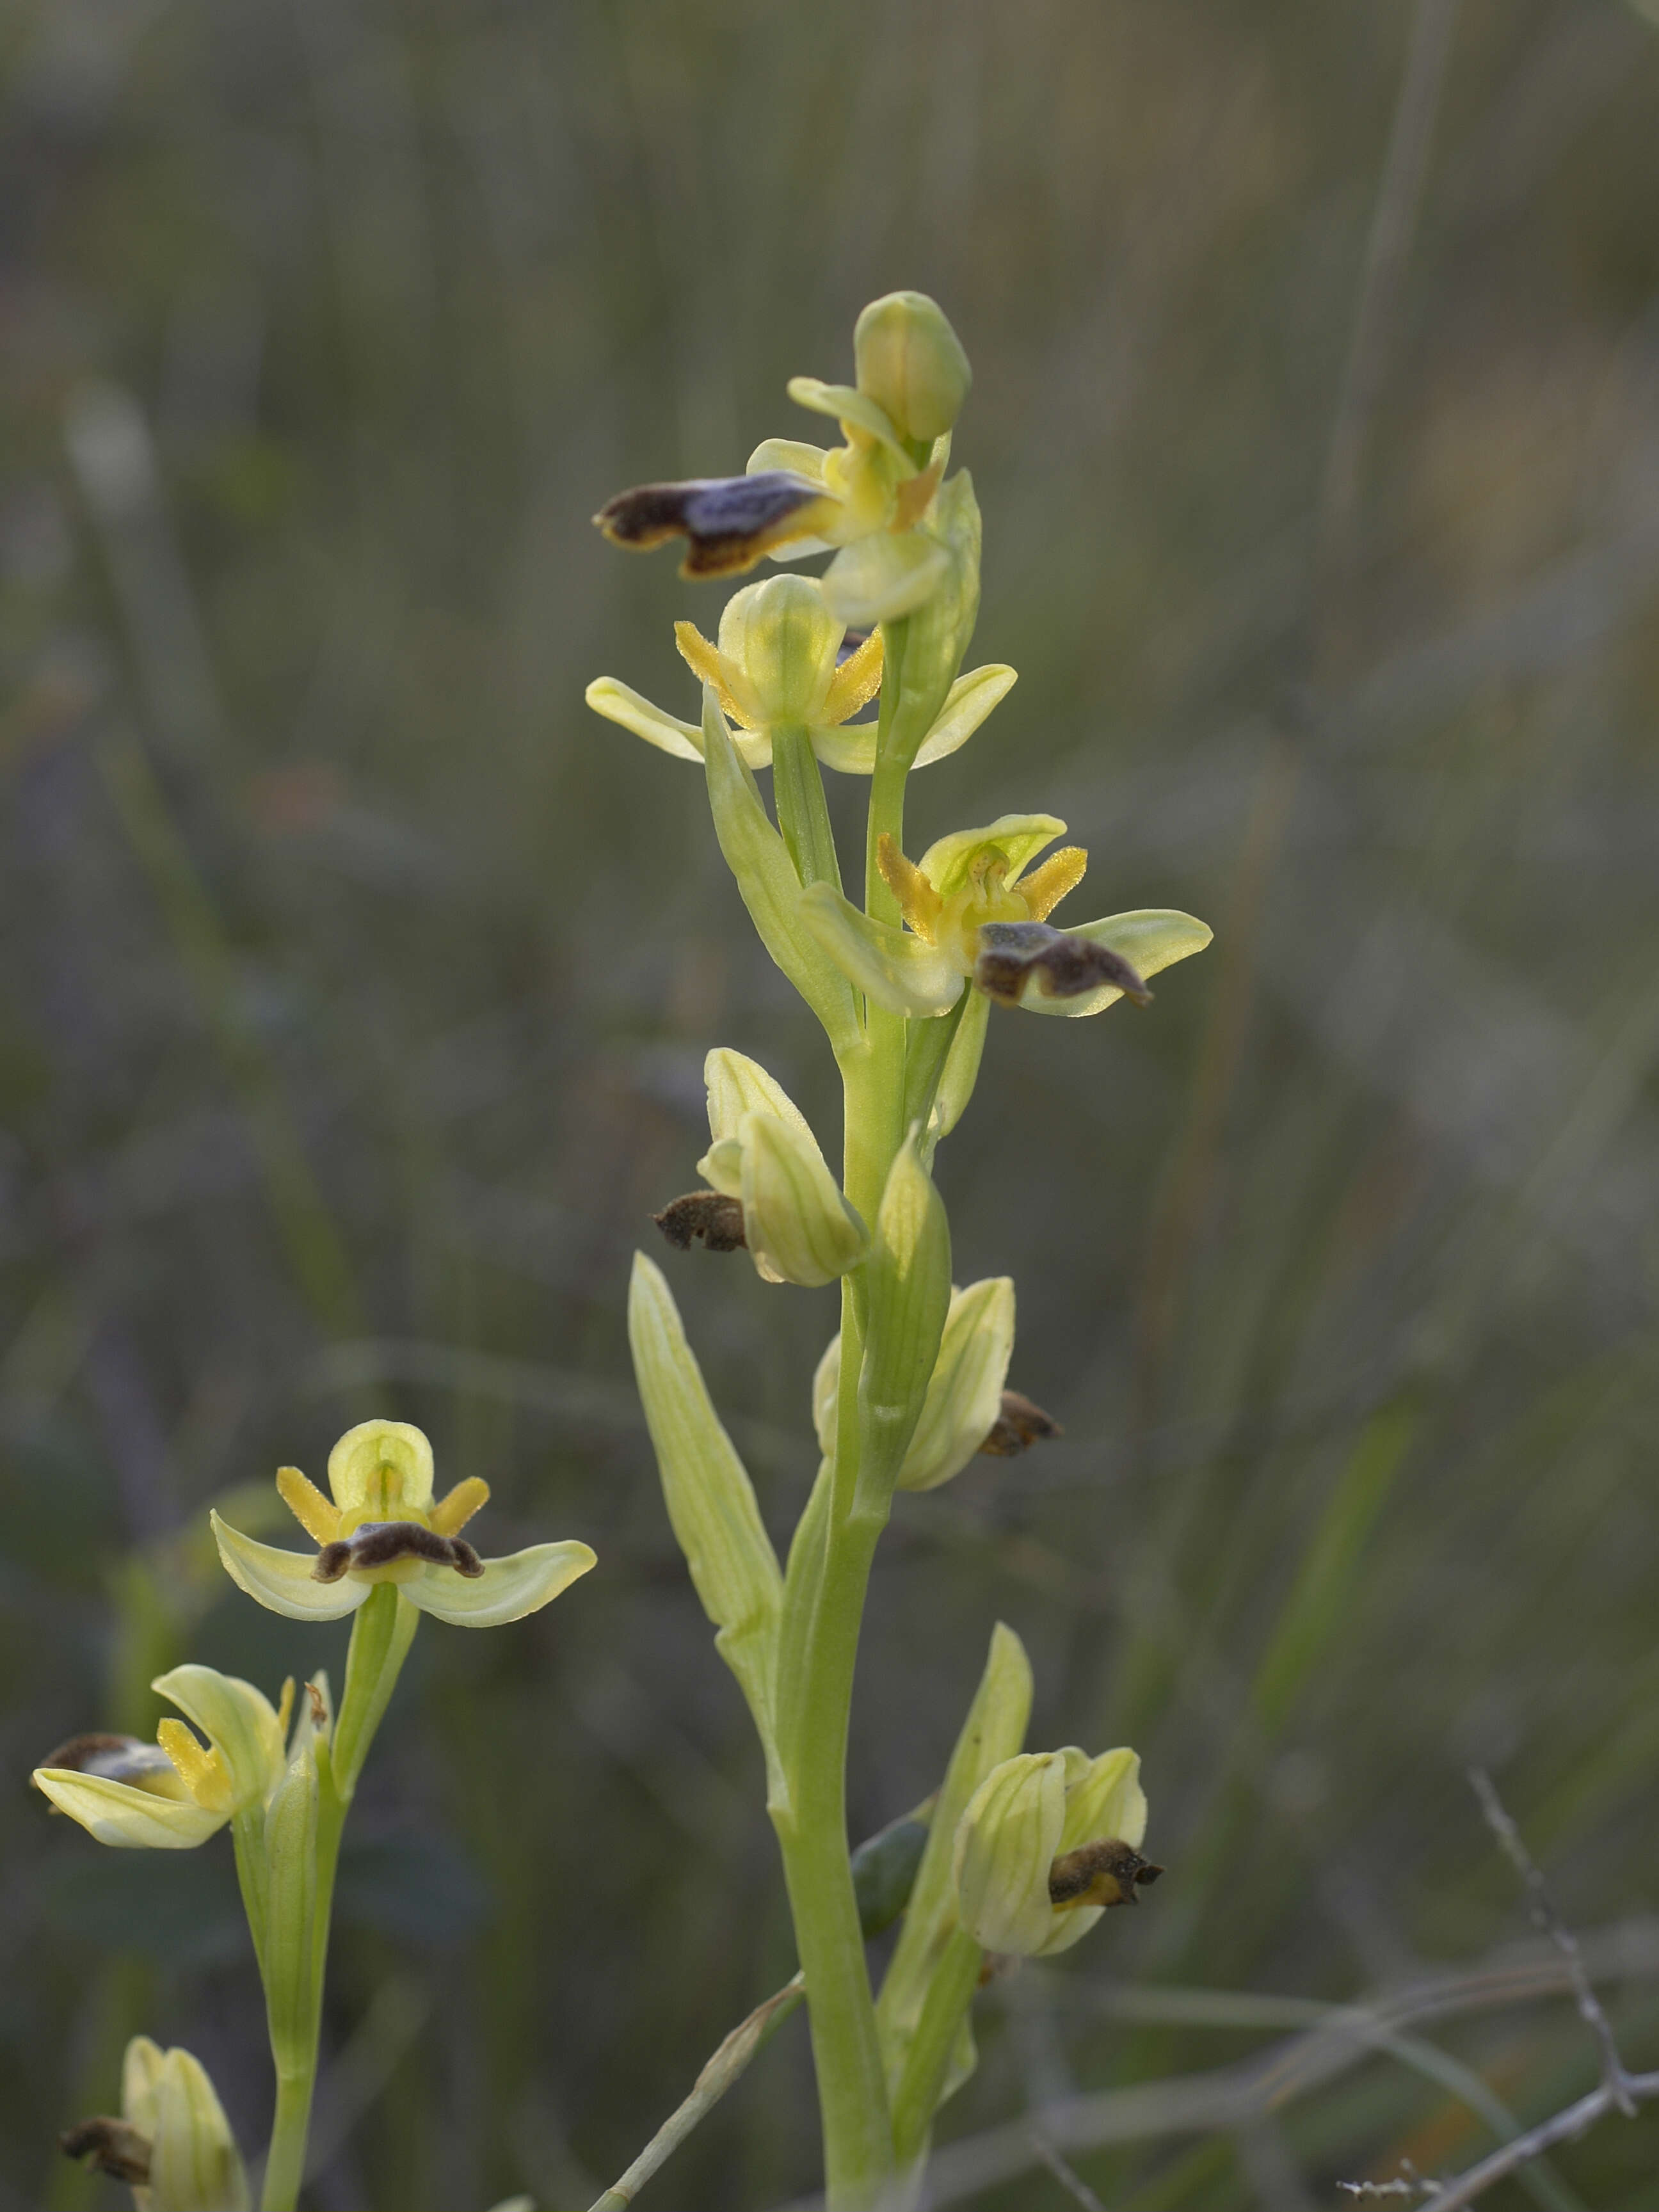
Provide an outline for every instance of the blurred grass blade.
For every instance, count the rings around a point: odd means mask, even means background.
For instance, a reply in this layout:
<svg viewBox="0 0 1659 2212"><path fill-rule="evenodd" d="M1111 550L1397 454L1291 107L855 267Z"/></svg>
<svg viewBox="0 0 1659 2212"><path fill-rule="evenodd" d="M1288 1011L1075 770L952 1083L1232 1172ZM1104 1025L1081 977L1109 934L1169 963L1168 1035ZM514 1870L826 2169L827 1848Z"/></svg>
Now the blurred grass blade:
<svg viewBox="0 0 1659 2212"><path fill-rule="evenodd" d="M1413 1403L1401 1402L1380 1409L1366 1425L1325 1509L1257 1673L1251 1696L1264 1731L1270 1740L1278 1735L1311 1671L1345 1618L1361 1573L1363 1550L1417 1430L1418 1414Z"/></svg>

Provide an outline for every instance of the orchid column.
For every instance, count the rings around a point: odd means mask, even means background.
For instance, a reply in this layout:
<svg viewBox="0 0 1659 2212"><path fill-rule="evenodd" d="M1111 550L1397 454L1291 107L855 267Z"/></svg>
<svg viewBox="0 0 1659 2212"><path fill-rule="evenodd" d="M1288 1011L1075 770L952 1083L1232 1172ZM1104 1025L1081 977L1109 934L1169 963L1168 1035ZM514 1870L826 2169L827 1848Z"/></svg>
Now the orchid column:
<svg viewBox="0 0 1659 2212"><path fill-rule="evenodd" d="M1041 855L1065 828L1052 815L1014 815L936 840L915 863L905 857L908 774L948 757L974 732L1016 680L1002 665L960 672L979 604L980 518L969 477L945 473L971 372L955 333L931 300L900 292L866 308L855 331L856 384L794 379L790 396L840 424L839 447L766 440L740 477L648 485L619 495L596 520L613 542L639 549L683 538L687 576L740 574L761 559L834 552L821 580L789 575L739 591L711 641L682 623L677 642L702 687L700 714L682 720L609 678L589 687L589 705L668 753L704 766L716 836L762 942L822 1025L843 1080L843 1170L839 1188L807 1121L764 1068L731 1050L711 1053L705 1188L666 1205L658 1224L674 1244L747 1251L766 1280L811 1288L840 1281L840 1328L820 1364L813 1407L823 1462L784 1564L779 1561L741 1463L711 1403L663 1275L643 1254L636 1259L629 1319L637 1372L675 1535L759 1730L810 2009L830 2200L839 2212L898 2202L924 2149L935 2109L972 2066L967 2015L985 1953L975 1929L1032 1923L1028 1838L1062 1834L1050 1803L1083 1754L1046 1754L1034 1814L1012 1826L974 1796L1022 1743L1030 1683L1017 1640L1001 1630L957 1758L936 1799L901 1942L878 2008L870 1989L849 1856L843 1790L852 1677L869 1573L895 1488L931 1489L984 1449L1013 1449L1053 1424L1003 1387L1013 1342L1013 1286L1003 1278L953 1290L948 1222L930 1165L972 1097L992 1004L1074 1017L1149 997L1145 978L1208 944L1203 923L1161 909L1058 928L1047 917L1085 872L1077 848ZM823 767L871 778L862 903L846 897L821 781ZM975 1801L968 1911L957 1888L957 1830ZM1125 1851L1141 1838L1092 1832L1074 1843ZM1077 1796L1079 1820L1119 1801L1099 1789ZM1138 1793L1129 1752L1111 1770ZM755 778L770 767L774 824ZM875 720L852 720L880 686ZM1074 1911L1087 1885L1052 1909Z"/></svg>

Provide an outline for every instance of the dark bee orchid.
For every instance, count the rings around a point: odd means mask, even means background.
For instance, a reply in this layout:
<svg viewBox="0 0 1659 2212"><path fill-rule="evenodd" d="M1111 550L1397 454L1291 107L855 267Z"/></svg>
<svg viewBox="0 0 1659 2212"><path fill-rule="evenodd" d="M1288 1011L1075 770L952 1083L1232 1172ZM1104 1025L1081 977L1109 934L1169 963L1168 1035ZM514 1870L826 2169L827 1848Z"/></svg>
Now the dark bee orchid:
<svg viewBox="0 0 1659 2212"><path fill-rule="evenodd" d="M884 836L877 861L904 917L904 929L864 915L825 883L803 891L800 907L808 927L854 984L884 1009L918 1018L949 1012L970 982L990 999L1032 1012L1078 1017L1097 1013L1125 996L1144 1003L1146 977L1208 945L1212 933L1205 924L1176 910L1134 910L1067 929L1051 927L1046 917L1083 876L1088 857L1081 848L1064 847L1034 868L1032 862L1066 825L1053 817L1009 815L983 828L942 838L914 865Z"/></svg>
<svg viewBox="0 0 1659 2212"><path fill-rule="evenodd" d="M456 1626L488 1627L519 1619L543 1607L594 1565L596 1556L585 1543L568 1540L531 1547L507 1558L483 1560L458 1532L488 1500L488 1485L473 1476L434 1503L432 1451L425 1435L410 1425L381 1420L363 1424L343 1437L329 1456L330 1499L295 1468L282 1468L276 1477L279 1494L320 1548L314 1555L297 1553L256 1541L212 1516L213 1528L225 1570L244 1591L273 1611L302 1620L334 1619L357 1610L379 1583L391 1583L420 1610Z"/></svg>
<svg viewBox="0 0 1659 2212"><path fill-rule="evenodd" d="M830 450L793 440L766 440L752 453L745 476L642 485L616 495L593 519L613 544L648 550L677 536L687 544L681 573L692 578L741 574L766 555L792 558L837 548L823 581L827 605L843 623L863 627L911 613L931 598L952 566L951 547L929 524L949 453L950 428L969 388L967 359L948 321L931 300L910 293L888 295L865 310L854 337L857 382L851 387L797 376L787 386L796 404L837 419L846 442Z"/></svg>
<svg viewBox="0 0 1659 2212"><path fill-rule="evenodd" d="M992 1770L969 1801L956 1832L953 1867L961 1926L985 1950L1025 1956L1051 1956L1077 1942L1113 1905L1134 1900L1136 1884L1156 1880L1158 1871L1138 1854L1147 1823L1147 1802L1139 1780L1139 1758L1131 1749L1119 1748L1093 1758L1070 1746L1054 1753L1019 1753Z"/></svg>
<svg viewBox="0 0 1659 2212"><path fill-rule="evenodd" d="M713 688L721 708L735 724L734 742L742 761L753 770L772 765L774 732L785 727L804 729L820 763L844 773L870 775L876 757L876 726L849 720L875 696L881 680L884 647L878 631L846 650L847 625L829 611L822 586L815 580L787 574L746 587L727 603L713 643L687 621L674 625L677 649L697 677ZM972 670L954 681L912 763L924 767L947 757L965 743L1016 680L1014 669L997 664ZM626 684L607 676L589 684L585 696L591 708L675 757L701 763L705 750L702 726L668 714Z"/></svg>

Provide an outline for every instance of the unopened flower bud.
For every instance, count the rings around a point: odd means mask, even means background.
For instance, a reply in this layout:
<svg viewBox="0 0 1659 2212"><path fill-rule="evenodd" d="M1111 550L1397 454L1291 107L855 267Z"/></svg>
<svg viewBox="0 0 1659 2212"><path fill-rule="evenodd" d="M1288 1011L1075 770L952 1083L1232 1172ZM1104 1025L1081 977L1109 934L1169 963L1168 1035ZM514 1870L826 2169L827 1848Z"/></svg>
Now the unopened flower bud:
<svg viewBox="0 0 1659 2212"><path fill-rule="evenodd" d="M917 291L898 291L871 302L860 314L855 331L857 388L880 404L902 437L929 444L952 428L970 390L972 374L967 357L952 326L935 301Z"/></svg>

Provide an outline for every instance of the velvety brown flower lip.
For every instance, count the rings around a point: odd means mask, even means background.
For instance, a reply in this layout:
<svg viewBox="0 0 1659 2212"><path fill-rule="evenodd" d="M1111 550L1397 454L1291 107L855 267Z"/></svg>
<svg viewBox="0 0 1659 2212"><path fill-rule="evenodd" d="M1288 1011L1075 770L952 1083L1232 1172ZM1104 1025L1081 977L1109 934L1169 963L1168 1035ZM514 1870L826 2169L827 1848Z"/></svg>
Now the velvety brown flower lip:
<svg viewBox="0 0 1659 2212"><path fill-rule="evenodd" d="M610 501L593 520L610 542L634 550L649 550L679 535L688 542L681 574L713 578L747 571L772 546L795 534L789 526L801 511L824 496L819 487L790 471L774 471L734 477L647 484L623 492Z"/></svg>
<svg viewBox="0 0 1659 2212"><path fill-rule="evenodd" d="M93 2170L135 2187L143 2187L149 2179L152 2148L149 2139L125 2120L102 2116L84 2119L58 2136L60 2148L71 2159L89 2160Z"/></svg>
<svg viewBox="0 0 1659 2212"><path fill-rule="evenodd" d="M1016 1006L1027 982L1034 973L1043 994L1060 998L1081 996L1104 985L1112 985L1139 1006L1150 1003L1151 994L1141 976L1124 957L1089 939L1076 936L1039 921L987 923L980 928L973 981L977 987L999 1003Z"/></svg>
<svg viewBox="0 0 1659 2212"><path fill-rule="evenodd" d="M668 1243L677 1249L688 1250L699 1240L709 1251L725 1252L744 1248L747 1243L741 1203L738 1199L711 1191L699 1191L680 1195L652 1218Z"/></svg>
<svg viewBox="0 0 1659 2212"><path fill-rule="evenodd" d="M338 1540L322 1547L312 1571L314 1579L326 1583L337 1581L350 1570L364 1570L388 1565L401 1558L412 1557L453 1568L468 1579L482 1576L485 1565L473 1548L460 1537L443 1535L416 1522L363 1522L350 1538Z"/></svg>
<svg viewBox="0 0 1659 2212"><path fill-rule="evenodd" d="M978 1449L982 1455L1001 1457L1016 1456L1037 1442L1054 1438L1064 1434L1062 1425L1041 1407L1016 1390L1004 1389L1001 1395L998 1419Z"/></svg>
<svg viewBox="0 0 1659 2212"><path fill-rule="evenodd" d="M1119 1838L1103 1838L1085 1844L1054 1860L1049 1875L1050 1903L1064 1908L1095 1905L1107 1909L1120 1904L1138 1902L1136 1887L1153 1884L1165 1869L1146 1859Z"/></svg>
<svg viewBox="0 0 1659 2212"><path fill-rule="evenodd" d="M143 1773L173 1770L166 1754L157 1744L125 1735L101 1732L88 1732L74 1735L54 1748L39 1765L45 1768L82 1772L113 1780L128 1780Z"/></svg>

